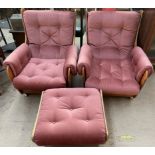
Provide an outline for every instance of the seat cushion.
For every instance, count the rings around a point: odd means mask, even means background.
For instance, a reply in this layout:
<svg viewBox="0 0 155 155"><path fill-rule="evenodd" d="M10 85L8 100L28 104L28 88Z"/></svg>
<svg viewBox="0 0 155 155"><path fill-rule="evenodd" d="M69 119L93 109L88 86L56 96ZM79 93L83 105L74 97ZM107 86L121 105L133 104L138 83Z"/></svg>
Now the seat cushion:
<svg viewBox="0 0 155 155"><path fill-rule="evenodd" d="M108 95L125 96L134 96L138 94L140 90L140 87L138 83L135 79L135 73L132 66L130 59L125 59L121 60L117 59L110 59L106 60L102 59L96 59L94 58L92 63L92 67L91 72L89 77L86 81L85 86L87 87L91 87L99 89L102 89L104 93L104 95Z"/></svg>
<svg viewBox="0 0 155 155"><path fill-rule="evenodd" d="M57 89L50 89L43 92L37 119L36 120L36 124L34 130L33 136L33 140L36 144L45 146L60 145L82 145L99 144L105 142L106 138L106 125L104 115L104 109L102 106L101 97L99 92L97 89L89 88L61 88Z"/></svg>
<svg viewBox="0 0 155 155"><path fill-rule="evenodd" d="M19 75L13 79L13 83L15 87L19 90L34 91L40 92L47 89L52 88L65 87L66 82L63 74L63 68L65 60L63 59L47 59L31 58L27 65L25 67Z"/></svg>

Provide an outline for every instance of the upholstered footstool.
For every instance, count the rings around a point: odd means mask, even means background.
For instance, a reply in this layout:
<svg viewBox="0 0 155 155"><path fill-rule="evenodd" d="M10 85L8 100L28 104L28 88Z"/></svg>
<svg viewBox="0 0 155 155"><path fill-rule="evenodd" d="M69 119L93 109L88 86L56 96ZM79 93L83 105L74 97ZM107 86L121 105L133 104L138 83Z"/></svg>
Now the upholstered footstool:
<svg viewBox="0 0 155 155"><path fill-rule="evenodd" d="M104 110L104 106L102 100L101 94L97 89L91 88L61 88L57 89L50 89L43 92L42 95L40 104L37 117L32 136L32 140L38 145L45 146L54 146L71 145L75 146L88 145L95 145L100 144L105 142L107 138L107 131L105 115Z"/></svg>

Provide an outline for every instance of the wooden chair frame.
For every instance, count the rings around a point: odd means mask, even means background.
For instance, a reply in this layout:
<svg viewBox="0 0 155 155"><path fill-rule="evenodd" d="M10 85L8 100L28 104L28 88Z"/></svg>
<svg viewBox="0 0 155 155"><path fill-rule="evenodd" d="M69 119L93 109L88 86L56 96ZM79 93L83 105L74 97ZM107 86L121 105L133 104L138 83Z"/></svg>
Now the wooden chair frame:
<svg viewBox="0 0 155 155"><path fill-rule="evenodd" d="M148 70L146 70L143 75L141 79L140 83L141 89L142 87L148 78L149 74Z"/></svg>
<svg viewBox="0 0 155 155"><path fill-rule="evenodd" d="M103 93L101 89L100 92L102 106L103 115L105 122L106 136L106 141L108 139L109 135L107 124L106 116L105 112L105 108L103 100Z"/></svg>

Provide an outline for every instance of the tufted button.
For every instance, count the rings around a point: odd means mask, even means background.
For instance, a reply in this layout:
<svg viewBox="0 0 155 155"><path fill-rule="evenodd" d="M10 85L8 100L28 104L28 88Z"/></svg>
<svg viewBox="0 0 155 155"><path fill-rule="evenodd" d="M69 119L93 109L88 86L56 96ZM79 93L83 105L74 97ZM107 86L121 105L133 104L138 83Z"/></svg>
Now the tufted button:
<svg viewBox="0 0 155 155"><path fill-rule="evenodd" d="M27 75L28 78L29 76L29 78L33 76L31 75Z"/></svg>
<svg viewBox="0 0 155 155"><path fill-rule="evenodd" d="M46 70L48 68L44 67L43 66L42 70Z"/></svg>
<svg viewBox="0 0 155 155"><path fill-rule="evenodd" d="M71 107L70 111L74 110L72 109Z"/></svg>
<svg viewBox="0 0 155 155"><path fill-rule="evenodd" d="M51 75L52 78L55 78L57 76L55 75Z"/></svg>
<svg viewBox="0 0 155 155"><path fill-rule="evenodd" d="M36 62L35 65L39 65L40 63L41 62Z"/></svg>
<svg viewBox="0 0 155 155"><path fill-rule="evenodd" d="M60 95L58 93L54 96L59 97L60 97Z"/></svg>

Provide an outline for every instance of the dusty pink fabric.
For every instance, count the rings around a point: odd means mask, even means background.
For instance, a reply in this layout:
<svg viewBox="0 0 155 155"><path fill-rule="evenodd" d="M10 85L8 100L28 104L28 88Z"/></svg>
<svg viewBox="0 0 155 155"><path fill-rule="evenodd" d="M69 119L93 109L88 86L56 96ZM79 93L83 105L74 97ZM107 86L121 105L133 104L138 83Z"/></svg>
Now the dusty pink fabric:
<svg viewBox="0 0 155 155"><path fill-rule="evenodd" d="M66 84L65 79L63 75L63 68L65 60L63 59L47 59L31 58L29 62L18 76L13 79L13 83L15 87L19 90L24 90L29 91L33 90L34 91L40 91L40 92L47 89L52 88L65 87Z"/></svg>
<svg viewBox="0 0 155 155"><path fill-rule="evenodd" d="M108 94L115 95L130 96L134 96L138 94L140 89L139 85L135 78L135 73L132 71L134 70L131 64L131 61L127 59L122 60L110 59L109 60L103 59L96 59L94 58L92 62L91 72L90 75L86 81L85 86L99 89L102 89L104 93L104 95L110 95Z"/></svg>
<svg viewBox="0 0 155 155"><path fill-rule="evenodd" d="M52 89L44 91L43 94L38 118L34 135L33 140L37 145L49 146L56 145L71 145L75 146L84 145L99 144L105 142L106 138L105 118L104 118L102 109L100 93L96 89L88 88L83 89L83 88L62 88L58 89Z"/></svg>
<svg viewBox="0 0 155 155"><path fill-rule="evenodd" d="M16 77L13 79L13 83L16 88L20 90L29 91L42 91L50 88L65 87L66 83L65 81L67 78L67 70L70 66L72 74L76 74L77 49L73 44L74 30L75 22L76 16L75 18L75 13L67 11L45 11L29 10L24 12L23 17L27 36L28 40L28 44L23 44L18 48L8 57L4 63L6 65L10 65Z"/></svg>
<svg viewBox="0 0 155 155"><path fill-rule="evenodd" d="M134 47L134 48L131 52L132 60L132 64L133 64L136 75L136 78L138 82L140 81L145 71L148 70L149 74L150 75L151 75L153 71L153 67L150 61L144 52L140 47Z"/></svg>
<svg viewBox="0 0 155 155"><path fill-rule="evenodd" d="M124 57L123 58L128 56L130 52L130 51L133 47L135 42L135 38L140 20L140 14L136 12L132 11L93 11L88 13L88 18L87 33L88 35L87 40L89 45L92 45L96 47L110 48L114 48L124 55Z"/></svg>
<svg viewBox="0 0 155 155"><path fill-rule="evenodd" d="M57 46L69 45L73 44L74 29L75 19L75 14L74 12L66 11L54 11L50 10L44 11L38 10L40 11L29 10L27 11L25 11L23 15L27 34L29 43L32 44L44 46L58 45Z"/></svg>
<svg viewBox="0 0 155 155"><path fill-rule="evenodd" d="M91 67L92 57L91 47L88 45L86 44L82 46L81 51L79 57L77 69L78 68L79 75L80 74L82 74L82 67L85 67L86 69L86 76L88 77L90 74Z"/></svg>
<svg viewBox="0 0 155 155"><path fill-rule="evenodd" d="M66 54L71 45L69 46L58 46L54 45L50 46L42 46L30 44L29 47L32 52L32 57L36 58L51 59L65 59Z"/></svg>
<svg viewBox="0 0 155 155"><path fill-rule="evenodd" d="M31 53L29 48L27 44L23 43L23 44L19 46L19 47L15 49L13 53L12 53L5 59L4 64L5 66L8 65L10 66L15 76L17 76L22 70L28 62L31 57Z"/></svg>
<svg viewBox="0 0 155 155"><path fill-rule="evenodd" d="M136 12L130 11L93 11L88 14L87 33L87 37L88 45L84 45L81 50L78 62L78 71L81 75L81 67L85 65L87 75L87 79L85 85L87 87L91 87L103 90L104 94L105 95L130 96L134 96L138 94L140 89L139 82L146 69L149 71L149 76L152 72L153 68L149 60L143 51L138 47L134 47L135 40L140 19L140 14Z"/></svg>

